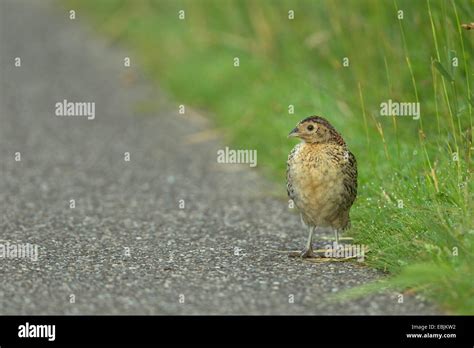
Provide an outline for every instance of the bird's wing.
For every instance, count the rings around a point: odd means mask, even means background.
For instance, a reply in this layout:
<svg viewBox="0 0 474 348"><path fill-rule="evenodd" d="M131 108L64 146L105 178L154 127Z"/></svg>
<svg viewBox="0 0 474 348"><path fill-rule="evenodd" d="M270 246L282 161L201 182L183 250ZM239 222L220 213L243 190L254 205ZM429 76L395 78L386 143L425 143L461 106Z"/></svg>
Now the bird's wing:
<svg viewBox="0 0 474 348"><path fill-rule="evenodd" d="M357 178L358 174L357 169L357 162L355 156L351 152L347 150L346 160L344 164L342 169L344 176L343 183L346 190L347 198L345 201L345 206L348 210L352 206L356 198L357 194Z"/></svg>

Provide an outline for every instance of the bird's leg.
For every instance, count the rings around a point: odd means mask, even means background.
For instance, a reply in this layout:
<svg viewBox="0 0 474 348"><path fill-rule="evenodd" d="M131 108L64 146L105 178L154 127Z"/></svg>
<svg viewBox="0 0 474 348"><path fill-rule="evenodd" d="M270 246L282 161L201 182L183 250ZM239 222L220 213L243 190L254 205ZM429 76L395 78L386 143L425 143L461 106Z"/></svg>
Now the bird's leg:
<svg viewBox="0 0 474 348"><path fill-rule="evenodd" d="M309 227L309 233L307 241L306 246L301 256L304 257L304 255L309 253L313 253L312 246L314 230L314 227Z"/></svg>
<svg viewBox="0 0 474 348"><path fill-rule="evenodd" d="M314 231L315 227L309 227L309 234L307 242L305 248L302 252L292 252L288 255L291 257L311 258L315 258L319 256L313 252L312 245L312 243Z"/></svg>
<svg viewBox="0 0 474 348"><path fill-rule="evenodd" d="M335 246L337 250L339 243L339 235L338 231L339 232L337 228L334 229L335 235Z"/></svg>

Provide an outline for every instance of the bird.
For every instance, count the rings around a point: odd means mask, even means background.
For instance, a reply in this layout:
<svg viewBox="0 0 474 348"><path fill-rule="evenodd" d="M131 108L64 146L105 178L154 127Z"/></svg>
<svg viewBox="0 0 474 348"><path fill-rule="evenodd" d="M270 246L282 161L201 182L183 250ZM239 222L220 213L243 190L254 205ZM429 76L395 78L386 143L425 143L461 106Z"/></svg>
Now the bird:
<svg viewBox="0 0 474 348"><path fill-rule="evenodd" d="M339 232L347 229L350 225L350 217L349 212L357 196L357 164L355 156L349 149L341 134L332 126L328 120L320 116L310 116L299 122L293 130L289 133L288 137L297 137L302 141L294 147L288 156L286 173L287 181L287 192L289 197L300 212L302 222L309 230L309 235L304 249L300 252L290 254L290 256L298 256L302 258L312 258L319 257L313 250L312 246L314 232L331 231L335 234L336 247L339 243Z"/></svg>

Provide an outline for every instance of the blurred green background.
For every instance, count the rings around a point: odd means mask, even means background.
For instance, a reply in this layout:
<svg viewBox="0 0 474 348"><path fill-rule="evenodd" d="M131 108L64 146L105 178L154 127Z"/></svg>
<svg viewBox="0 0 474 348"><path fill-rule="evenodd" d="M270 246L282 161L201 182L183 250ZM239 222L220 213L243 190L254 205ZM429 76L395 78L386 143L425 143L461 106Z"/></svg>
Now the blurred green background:
<svg viewBox="0 0 474 348"><path fill-rule="evenodd" d="M449 313L474 314L474 243L472 163L473 101L472 69L474 32L463 29L460 24L474 22L474 1L425 1L335 0L326 1L242 0L197 0L193 1L133 0L67 0L68 6L85 15L97 30L132 50L149 76L170 92L178 103L188 105L206 114L227 142L238 148L258 149L258 170L278 184L275 194L283 196L287 154L295 144L285 137L299 120L314 114L326 117L343 135L359 164L359 195L351 214L354 228L350 231L358 243L369 244L371 251L366 263L393 274L383 285L402 291L420 292L436 301ZM400 102L420 102L422 118L380 116L380 104L389 100ZM240 67L233 66L238 56Z"/></svg>

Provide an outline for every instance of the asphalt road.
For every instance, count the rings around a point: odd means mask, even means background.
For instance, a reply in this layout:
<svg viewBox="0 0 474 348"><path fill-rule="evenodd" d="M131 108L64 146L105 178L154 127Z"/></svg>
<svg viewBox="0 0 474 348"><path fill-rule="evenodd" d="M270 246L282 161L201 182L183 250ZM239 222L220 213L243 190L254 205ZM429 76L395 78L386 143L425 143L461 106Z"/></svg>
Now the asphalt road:
<svg viewBox="0 0 474 348"><path fill-rule="evenodd" d="M424 314L437 312L433 306L408 294L400 304L396 293L379 294L344 302L327 301L331 294L380 278L384 275L357 262L308 262L290 258L272 249L300 249L307 235L297 215L288 209L286 200L275 198L274 189L249 167L216 163L216 151L227 146L222 139L215 138L207 121L189 110L183 115L178 114L178 105L145 78L132 55L132 68L123 67L123 59L131 54L99 37L78 12L76 20L70 20L66 10L49 1L0 0L0 154L1 158L0 197L1 206L0 245L32 244L38 246L38 259L0 257L0 314ZM55 103L64 101L95 102L95 118L55 116ZM15 67L15 57L21 57L21 67ZM130 152L130 161L124 161L124 152ZM14 160L16 152L21 153L21 161ZM70 199L75 200L75 208L70 207Z"/></svg>

